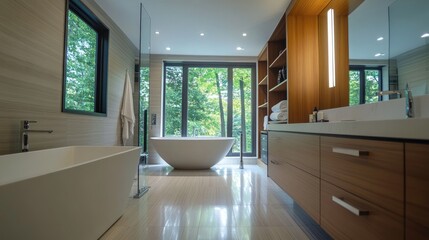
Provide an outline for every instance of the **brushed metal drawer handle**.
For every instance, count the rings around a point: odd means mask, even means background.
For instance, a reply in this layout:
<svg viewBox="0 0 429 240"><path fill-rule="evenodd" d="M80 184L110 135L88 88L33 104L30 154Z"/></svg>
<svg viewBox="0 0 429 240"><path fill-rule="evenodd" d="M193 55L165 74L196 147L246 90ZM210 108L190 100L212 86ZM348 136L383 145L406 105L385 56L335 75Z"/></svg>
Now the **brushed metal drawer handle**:
<svg viewBox="0 0 429 240"><path fill-rule="evenodd" d="M369 151L354 149L345 148L333 147L332 150L333 153L337 153L347 155L359 157L361 156L365 156L369 155Z"/></svg>
<svg viewBox="0 0 429 240"><path fill-rule="evenodd" d="M369 211L365 210L361 210L353 206L346 202L341 198L335 197L337 196L332 196L332 201L336 203L347 210L356 215L356 216L369 215Z"/></svg>

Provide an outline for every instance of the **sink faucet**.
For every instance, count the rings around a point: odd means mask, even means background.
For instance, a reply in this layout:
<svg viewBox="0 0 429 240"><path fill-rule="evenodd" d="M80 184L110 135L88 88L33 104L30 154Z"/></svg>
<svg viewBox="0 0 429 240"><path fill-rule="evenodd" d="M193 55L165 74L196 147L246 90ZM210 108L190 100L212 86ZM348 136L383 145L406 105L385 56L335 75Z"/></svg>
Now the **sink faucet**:
<svg viewBox="0 0 429 240"><path fill-rule="evenodd" d="M30 123L37 123L37 121L34 121L25 120L21 121L22 126L21 133L21 143L22 149L21 147L22 152L28 152L29 150L29 135L28 135L30 132L35 133L51 133L54 131L52 130L30 130Z"/></svg>
<svg viewBox="0 0 429 240"><path fill-rule="evenodd" d="M401 92L397 90L391 90L387 91L379 91L378 94L380 96L395 94L397 95L397 98L401 98Z"/></svg>
<svg viewBox="0 0 429 240"><path fill-rule="evenodd" d="M380 96L393 94L397 94L397 98L401 98L402 92L405 99L405 114L407 118L411 118L414 117L413 100L412 93L409 87L407 82L405 90L401 91L396 90L390 91L382 91L378 92L379 97Z"/></svg>

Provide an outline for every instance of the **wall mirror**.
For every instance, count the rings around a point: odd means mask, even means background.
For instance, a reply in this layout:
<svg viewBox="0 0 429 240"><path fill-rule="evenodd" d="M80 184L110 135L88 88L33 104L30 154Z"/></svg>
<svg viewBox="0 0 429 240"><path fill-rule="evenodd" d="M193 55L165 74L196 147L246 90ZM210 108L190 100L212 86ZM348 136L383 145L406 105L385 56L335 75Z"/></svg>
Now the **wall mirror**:
<svg viewBox="0 0 429 240"><path fill-rule="evenodd" d="M429 56L428 37L422 38L425 33L429 33L429 1L425 0L364 0L349 16L349 38L350 90L350 105L374 102L396 98L397 95L378 96L377 92L381 90L401 90L405 88L405 84L408 83L415 96L428 94L429 82Z"/></svg>
<svg viewBox="0 0 429 240"><path fill-rule="evenodd" d="M417 96L429 94L429 1L425 0L395 0L389 7L389 70L389 84L390 90L404 89L407 83L412 91L413 95Z"/></svg>

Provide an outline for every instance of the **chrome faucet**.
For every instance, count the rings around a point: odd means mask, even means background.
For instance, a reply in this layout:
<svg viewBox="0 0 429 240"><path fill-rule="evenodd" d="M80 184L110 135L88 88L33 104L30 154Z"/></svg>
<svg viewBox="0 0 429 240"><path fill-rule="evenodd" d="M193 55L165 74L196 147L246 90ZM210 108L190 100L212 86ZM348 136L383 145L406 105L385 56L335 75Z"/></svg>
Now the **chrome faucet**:
<svg viewBox="0 0 429 240"><path fill-rule="evenodd" d="M21 131L21 147L22 152L28 152L29 150L29 135L27 135L31 132L36 133L51 133L54 131L52 130L30 130L30 123L37 123L37 121L34 121L25 120L21 121L22 128Z"/></svg>
<svg viewBox="0 0 429 240"><path fill-rule="evenodd" d="M396 90L390 91L382 91L378 92L378 95L381 96L386 95L397 94L397 98L401 98L402 92L405 99L405 114L407 118L411 118L414 117L413 101L412 92L409 88L408 84L407 82L405 90L401 91Z"/></svg>

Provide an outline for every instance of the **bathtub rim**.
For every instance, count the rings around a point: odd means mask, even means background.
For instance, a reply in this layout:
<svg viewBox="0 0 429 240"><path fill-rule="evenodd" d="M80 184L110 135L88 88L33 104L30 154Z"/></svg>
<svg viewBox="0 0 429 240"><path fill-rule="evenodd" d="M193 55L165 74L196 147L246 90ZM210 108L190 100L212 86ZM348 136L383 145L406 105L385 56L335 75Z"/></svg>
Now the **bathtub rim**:
<svg viewBox="0 0 429 240"><path fill-rule="evenodd" d="M133 151L138 148L141 150L141 146L94 146L82 145L80 146L68 146L55 148L51 148L31 151L27 152L21 152L2 155L1 154L0 158L5 158L11 155L31 155L31 153L40 153L52 151L56 150L69 149L73 149L74 151L78 148L104 148L117 147L124 148L124 151L122 151L96 158L86 161L69 165L52 170L48 170L36 175L33 174L29 176L25 177L16 178L12 178L8 181L0 182L0 187L1 187L16 183L41 176L49 175L50 174L61 171L87 164L109 157L117 156L117 155Z"/></svg>

